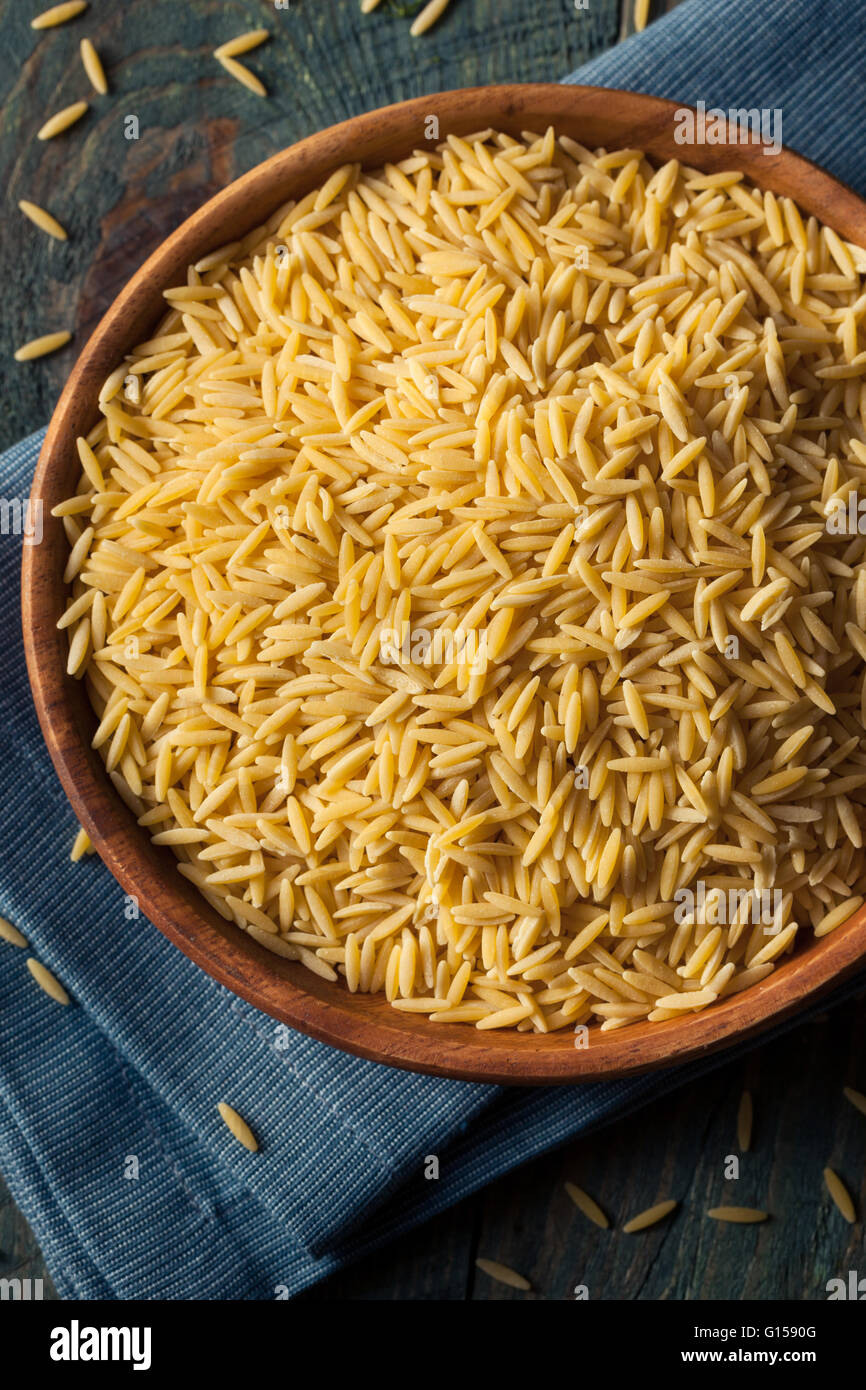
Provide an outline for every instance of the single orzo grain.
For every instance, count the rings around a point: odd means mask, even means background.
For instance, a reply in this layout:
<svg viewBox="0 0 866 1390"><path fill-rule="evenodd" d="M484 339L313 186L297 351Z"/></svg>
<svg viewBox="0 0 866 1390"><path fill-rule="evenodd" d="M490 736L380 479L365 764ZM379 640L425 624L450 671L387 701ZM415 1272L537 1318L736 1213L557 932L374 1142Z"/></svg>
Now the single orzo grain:
<svg viewBox="0 0 866 1390"><path fill-rule="evenodd" d="M853 1224L856 1220L856 1210L852 1199L845 1185L833 1169L826 1167L823 1172L826 1186L836 1206L848 1224Z"/></svg>
<svg viewBox="0 0 866 1390"><path fill-rule="evenodd" d="M42 12L31 20L31 28L38 30L57 26L70 20L83 12L88 7L87 0L65 0L65 2L56 5Z"/></svg>
<svg viewBox="0 0 866 1390"><path fill-rule="evenodd" d="M225 1102L219 1102L217 1108L220 1116L236 1140L243 1146L251 1152L256 1153L259 1147L258 1142L249 1126L246 1122L234 1108Z"/></svg>
<svg viewBox="0 0 866 1390"><path fill-rule="evenodd" d="M81 100L62 109L49 118L40 128L37 133L37 138L42 142L56 137L82 118L88 109L88 102Z"/></svg>
<svg viewBox="0 0 866 1390"><path fill-rule="evenodd" d="M19 200L18 206L21 212L26 216L38 227L54 238L63 241L68 240L68 233L54 217L43 208L27 200Z"/></svg>
<svg viewBox="0 0 866 1390"><path fill-rule="evenodd" d="M27 940L19 930L5 918L0 917L0 938L9 944L21 948L26 948L28 944Z"/></svg>
<svg viewBox="0 0 866 1390"><path fill-rule="evenodd" d="M67 1006L70 1002L70 997L65 989L50 970L36 958L28 957L25 963L32 977L44 992L57 1002Z"/></svg>
<svg viewBox="0 0 866 1390"><path fill-rule="evenodd" d="M635 1233L655 1225L674 1211L678 1204L675 1199L670 1199L661 1202L639 1213L622 1226L622 1230L626 1233Z"/></svg>
<svg viewBox="0 0 866 1390"><path fill-rule="evenodd" d="M482 1258L478 1258L475 1263L478 1268L495 1280L516 1289L523 1291L531 1291L531 1283L521 1275L509 1267L497 1261Z"/></svg>

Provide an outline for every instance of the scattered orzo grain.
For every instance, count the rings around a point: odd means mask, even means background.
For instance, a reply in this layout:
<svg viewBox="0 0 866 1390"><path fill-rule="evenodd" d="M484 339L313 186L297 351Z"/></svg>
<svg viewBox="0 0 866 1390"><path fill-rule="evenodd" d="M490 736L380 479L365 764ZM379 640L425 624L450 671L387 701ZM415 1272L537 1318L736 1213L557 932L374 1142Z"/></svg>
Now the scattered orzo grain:
<svg viewBox="0 0 866 1390"><path fill-rule="evenodd" d="M638 1214L623 1225L622 1230L626 1233L636 1233L654 1225L666 1218L678 1205L676 1200L670 1199L654 1205Z"/></svg>
<svg viewBox="0 0 866 1390"><path fill-rule="evenodd" d="M95 46L89 38L83 38L80 45L80 52L85 72L95 91L103 96L108 90L107 80L101 60Z"/></svg>
<svg viewBox="0 0 866 1390"><path fill-rule="evenodd" d="M565 1188L574 1203L584 1215L600 1228L607 1229L609 1225L609 1221L606 1215L596 1202L581 1188L572 1182L565 1182Z"/></svg>
<svg viewBox="0 0 866 1390"><path fill-rule="evenodd" d="M749 1149L751 1144L753 1118L753 1105L751 1093L747 1090L742 1093L738 1107L737 1122L737 1139L740 1150L746 1153Z"/></svg>
<svg viewBox="0 0 866 1390"><path fill-rule="evenodd" d="M49 118L40 128L37 133L37 138L41 141L45 141L55 137L62 133L81 118L88 109L88 102L81 100L62 109Z"/></svg>
<svg viewBox="0 0 866 1390"><path fill-rule="evenodd" d="M850 1087L843 1087L843 1093L850 1103L863 1114L866 1115L866 1096L860 1091Z"/></svg>
<svg viewBox="0 0 866 1390"><path fill-rule="evenodd" d="M86 855L93 852L93 845L86 831L82 828L80 828L74 839L70 854L70 858L73 862L77 862Z"/></svg>
<svg viewBox="0 0 866 1390"><path fill-rule="evenodd" d="M856 1210L852 1199L845 1185L832 1168L826 1167L823 1171L824 1181L833 1201L841 1214L848 1223L853 1224L856 1220Z"/></svg>
<svg viewBox="0 0 866 1390"><path fill-rule="evenodd" d="M263 28L248 30L214 49L214 54L217 58L226 57L233 58L250 51L268 40L270 36L269 31Z"/></svg>
<svg viewBox="0 0 866 1390"><path fill-rule="evenodd" d="M410 35L414 37L422 35L435 24L442 15L450 3L450 0L429 0L428 4L423 8L414 20L410 28Z"/></svg>
<svg viewBox="0 0 866 1390"><path fill-rule="evenodd" d="M67 331L59 331L54 333L41 336L22 345L14 354L15 360L20 362L32 360L56 351L70 341L72 335Z"/></svg>
<svg viewBox="0 0 866 1390"><path fill-rule="evenodd" d="M34 224L53 238L64 241L68 238L67 232L57 220L43 208L27 200L19 200L18 205L21 212L31 220Z"/></svg>
<svg viewBox="0 0 866 1390"><path fill-rule="evenodd" d="M360 7L362 14L367 14L372 12L381 2L381 0L361 0Z"/></svg>
<svg viewBox="0 0 866 1390"><path fill-rule="evenodd" d="M490 131L449 139L372 173L347 165L239 241L206 255L167 296L164 321L105 381L99 422L79 444L82 474L77 495L58 509L70 543L69 669L85 680L100 723L95 741L122 796L216 911L274 952L436 1023L545 1032L596 1022L605 1030L680 1016L762 981L810 930L849 911L864 893L866 537L833 535L827 517L866 481L864 283L834 240L784 198L770 204L736 172L705 175L672 161L658 170L635 149L596 153L550 131L518 138ZM775 894L770 921L751 915L763 893Z"/></svg>
<svg viewBox="0 0 866 1390"><path fill-rule="evenodd" d="M477 1267L490 1277L499 1282L522 1291L531 1291L532 1285L524 1277L509 1267L499 1262L479 1257L475 1262Z"/></svg>
<svg viewBox="0 0 866 1390"><path fill-rule="evenodd" d="M636 32L642 32L646 27L649 18L650 4L650 0L635 0L634 9L634 28Z"/></svg>
<svg viewBox="0 0 866 1390"><path fill-rule="evenodd" d="M26 961L27 968L40 988L54 1000L63 1005L69 1005L70 997L62 985L48 968L37 959L29 956Z"/></svg>
<svg viewBox="0 0 866 1390"><path fill-rule="evenodd" d="M219 1102L217 1108L220 1116L232 1134L238 1142L251 1152L256 1153L259 1147L258 1142L248 1124L233 1107L224 1102Z"/></svg>
<svg viewBox="0 0 866 1390"><path fill-rule="evenodd" d="M9 944L22 948L26 948L28 944L27 940L20 931L5 918L0 917L0 938Z"/></svg>
<svg viewBox="0 0 866 1390"><path fill-rule="evenodd" d="M263 83L245 66L230 56L226 56L217 52L215 55L223 68L234 78L249 90L262 97L267 97L267 91Z"/></svg>
<svg viewBox="0 0 866 1390"><path fill-rule="evenodd" d="M707 1216L715 1220L736 1224L755 1224L767 1220L769 1214L763 1210L740 1206L720 1206L707 1210Z"/></svg>
<svg viewBox="0 0 866 1390"><path fill-rule="evenodd" d="M31 28L39 30L59 25L79 15L88 7L87 0L65 0L65 2L54 6L34 17L31 21Z"/></svg>

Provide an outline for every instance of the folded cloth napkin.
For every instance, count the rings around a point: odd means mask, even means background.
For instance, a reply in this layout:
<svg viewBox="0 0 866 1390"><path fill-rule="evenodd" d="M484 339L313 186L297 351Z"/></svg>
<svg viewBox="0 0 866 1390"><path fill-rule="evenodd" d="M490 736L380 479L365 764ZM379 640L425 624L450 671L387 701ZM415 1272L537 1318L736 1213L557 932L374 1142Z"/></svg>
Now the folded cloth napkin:
<svg viewBox="0 0 866 1390"><path fill-rule="evenodd" d="M415 1076L347 1056L281 1027L206 977L129 906L120 888L96 858L72 866L67 851L76 827L44 748L27 687L18 621L20 540L0 536L0 614L8 642L0 698L0 788L6 809L0 872L0 911L20 929L73 996L63 1009L33 985L22 951L0 941L0 1167L33 1227L61 1296L90 1299L268 1299L293 1294L540 1152L640 1105L718 1063L718 1057L648 1077L555 1090L511 1090ZM757 11L751 0L695 0L568 79L645 90L707 106L782 108L785 138L854 185L866 185L866 164L857 152L865 100L856 69L864 20L844 0L767 0ZM42 435L37 433L0 458L0 496L25 498ZM262 1145L257 1156L240 1149L217 1116L217 1101L228 1100L251 1123ZM425 1178L427 1156L439 1157L439 1179Z"/></svg>

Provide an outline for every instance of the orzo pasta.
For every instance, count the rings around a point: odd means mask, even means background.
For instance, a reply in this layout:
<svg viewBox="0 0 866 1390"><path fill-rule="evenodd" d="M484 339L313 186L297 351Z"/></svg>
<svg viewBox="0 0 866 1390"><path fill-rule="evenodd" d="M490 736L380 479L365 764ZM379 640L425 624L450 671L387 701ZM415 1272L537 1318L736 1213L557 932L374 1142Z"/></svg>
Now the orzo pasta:
<svg viewBox="0 0 866 1390"><path fill-rule="evenodd" d="M678 1017L764 979L801 936L830 930L861 902L866 879L862 839L866 554L859 528L840 531L866 478L865 295L854 252L832 231L733 172L708 176L673 162L654 169L637 149L595 153L552 131L519 139L490 131L446 141L372 173L348 165L240 241L205 256L167 296L166 318L106 381L99 422L80 444L79 493L58 508L70 540L70 672L85 679L100 723L94 740L121 795L217 911L273 951L431 1020L538 1031Z"/></svg>

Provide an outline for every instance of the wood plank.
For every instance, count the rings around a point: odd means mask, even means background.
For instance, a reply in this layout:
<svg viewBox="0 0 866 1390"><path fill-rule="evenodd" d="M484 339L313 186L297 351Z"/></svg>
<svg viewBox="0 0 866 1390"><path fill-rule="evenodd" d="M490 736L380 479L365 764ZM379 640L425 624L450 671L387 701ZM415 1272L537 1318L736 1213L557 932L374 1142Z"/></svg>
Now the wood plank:
<svg viewBox="0 0 866 1390"><path fill-rule="evenodd" d="M474 1197L438 1216L418 1230L400 1238L385 1250L333 1276L304 1295L305 1301L463 1301L467 1298L474 1257L480 1206Z"/></svg>
<svg viewBox="0 0 866 1390"><path fill-rule="evenodd" d="M484 1193L478 1252L513 1267L531 1281L536 1299L574 1299L577 1285L587 1285L590 1300L813 1300L826 1298L826 1281L864 1266L863 1214L866 1209L866 1121L842 1095L843 1084L866 1089L866 1024L860 1003L839 1008L827 1021L809 1023L717 1073L503 1179ZM846 1225L823 1186L822 1169L829 1164L841 1175L862 1217L856 1226ZM740 1226L711 1221L706 1210L724 1204L768 1208L772 1218L762 1225ZM629 1236L620 1227L638 1212L670 1196L680 1200L678 1211L657 1226ZM609 1232L596 1228L573 1205L563 1186L575 1181L594 1197L612 1221ZM738 1155L735 1118L744 1086L753 1093L755 1114L753 1145L748 1154ZM471 1297L482 1301L528 1297L478 1273L471 1283ZM740 1157L738 1180L725 1180L725 1165L731 1156Z"/></svg>
<svg viewBox="0 0 866 1390"><path fill-rule="evenodd" d="M57 1300L58 1296L34 1235L22 1214L16 1206L8 1187L0 1174L0 1279L12 1279L42 1281L42 1297L44 1301Z"/></svg>

